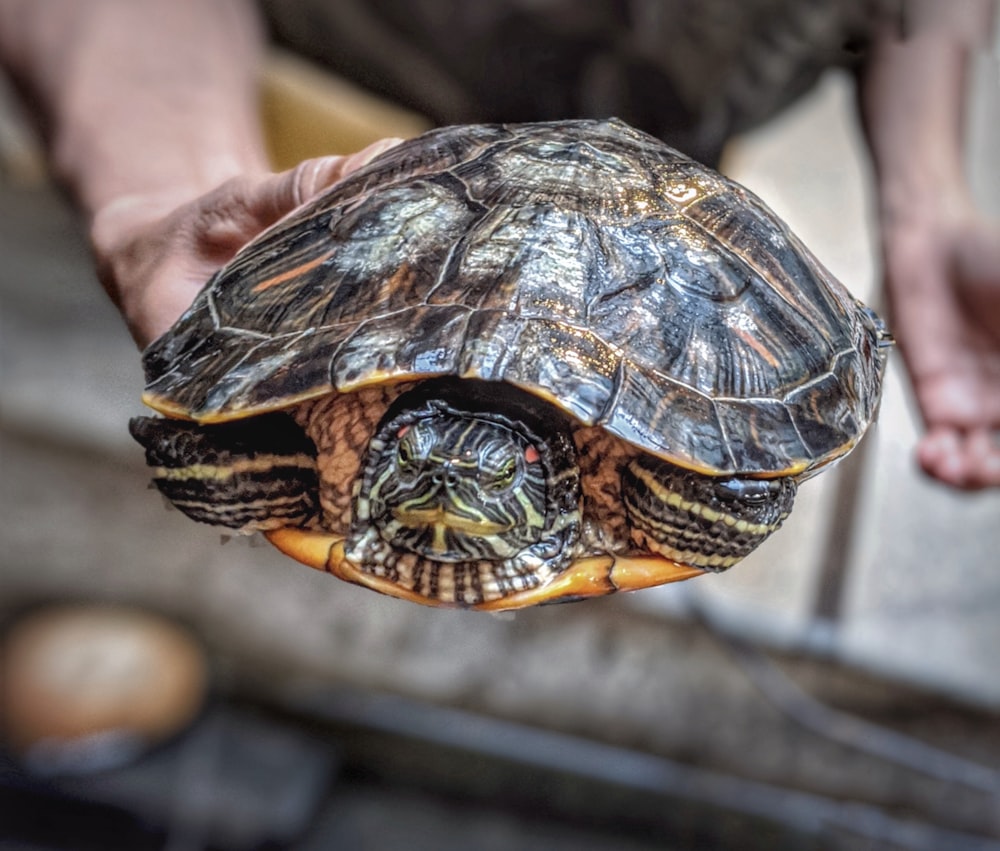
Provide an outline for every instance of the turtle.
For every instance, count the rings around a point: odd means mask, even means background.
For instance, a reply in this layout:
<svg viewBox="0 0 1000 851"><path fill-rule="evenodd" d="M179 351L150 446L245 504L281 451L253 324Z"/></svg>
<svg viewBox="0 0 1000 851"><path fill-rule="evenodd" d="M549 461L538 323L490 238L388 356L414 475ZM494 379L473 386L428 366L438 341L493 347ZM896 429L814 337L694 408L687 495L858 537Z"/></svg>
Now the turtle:
<svg viewBox="0 0 1000 851"><path fill-rule="evenodd" d="M144 447L155 485L190 518L247 533L261 531L278 549L300 562L383 593L430 605L498 611L632 590L729 569L778 529L789 513L799 484L854 448L876 415L889 336L884 322L838 281L751 191L617 119L453 126L436 129L391 148L255 238L210 280L176 324L144 351L145 403L159 415L132 419L129 430Z"/></svg>

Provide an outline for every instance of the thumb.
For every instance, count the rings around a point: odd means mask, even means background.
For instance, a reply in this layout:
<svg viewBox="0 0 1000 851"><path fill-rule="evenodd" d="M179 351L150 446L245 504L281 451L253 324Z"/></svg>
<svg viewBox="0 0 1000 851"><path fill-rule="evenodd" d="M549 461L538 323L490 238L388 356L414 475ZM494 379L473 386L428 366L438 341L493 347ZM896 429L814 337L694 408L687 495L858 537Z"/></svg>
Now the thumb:
<svg viewBox="0 0 1000 851"><path fill-rule="evenodd" d="M361 168L386 151L399 144L402 140L398 138L387 138L378 141L358 152L345 156L327 156L304 161L289 171L282 174L287 175L293 195L293 207L304 203L353 172Z"/></svg>
<svg viewBox="0 0 1000 851"><path fill-rule="evenodd" d="M399 143L402 139L389 138L378 141L358 152L347 156L326 156L305 160L290 169L268 177L248 201L248 211L257 221L261 227L266 227L313 198L348 175Z"/></svg>

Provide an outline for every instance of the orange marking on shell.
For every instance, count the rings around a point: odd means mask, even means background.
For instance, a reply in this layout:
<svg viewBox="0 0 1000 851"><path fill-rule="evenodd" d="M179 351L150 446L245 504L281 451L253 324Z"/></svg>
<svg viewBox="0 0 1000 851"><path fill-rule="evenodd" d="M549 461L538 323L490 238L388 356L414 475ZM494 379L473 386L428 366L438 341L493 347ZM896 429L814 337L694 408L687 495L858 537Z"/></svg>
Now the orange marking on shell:
<svg viewBox="0 0 1000 851"><path fill-rule="evenodd" d="M766 347L763 343L745 330L738 328L732 329L737 336L752 349L771 366L777 368L779 363L772 353Z"/></svg>
<svg viewBox="0 0 1000 851"><path fill-rule="evenodd" d="M291 269L264 280L253 287L252 292L259 293L297 277L317 267L331 257L333 252L328 252L324 254L303 263Z"/></svg>

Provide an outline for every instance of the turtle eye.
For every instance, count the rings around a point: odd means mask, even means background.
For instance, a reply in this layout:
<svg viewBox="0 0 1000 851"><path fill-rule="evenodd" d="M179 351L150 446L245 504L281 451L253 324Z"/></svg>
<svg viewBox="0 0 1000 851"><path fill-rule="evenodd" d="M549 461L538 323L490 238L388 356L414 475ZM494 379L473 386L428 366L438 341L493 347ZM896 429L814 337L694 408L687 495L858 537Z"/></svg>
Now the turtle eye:
<svg viewBox="0 0 1000 851"><path fill-rule="evenodd" d="M516 478L518 470L517 458L508 458L497 470L494 470L484 485L490 490L495 491L501 491L510 487L514 482Z"/></svg>
<svg viewBox="0 0 1000 851"><path fill-rule="evenodd" d="M397 444L396 457L396 461L398 469L403 472L408 472L413 469L415 462L415 454L411 441L407 440L404 434Z"/></svg>
<svg viewBox="0 0 1000 851"><path fill-rule="evenodd" d="M735 477L727 479L719 480L713 483L715 494L721 499L729 501L738 501L752 505L762 504L773 498L781 489L781 483L777 480L753 479Z"/></svg>

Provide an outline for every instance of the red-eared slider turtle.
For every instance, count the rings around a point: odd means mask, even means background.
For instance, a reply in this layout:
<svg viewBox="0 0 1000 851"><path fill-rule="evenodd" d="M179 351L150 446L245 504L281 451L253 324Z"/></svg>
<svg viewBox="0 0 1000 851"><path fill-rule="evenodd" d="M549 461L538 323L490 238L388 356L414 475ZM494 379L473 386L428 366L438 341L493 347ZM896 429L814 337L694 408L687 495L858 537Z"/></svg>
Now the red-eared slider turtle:
<svg viewBox="0 0 1000 851"><path fill-rule="evenodd" d="M147 405L166 416L132 421L160 490L191 518L244 531L263 530L275 546L300 561L379 591L427 604L503 609L644 587L732 566L777 529L791 508L798 481L852 449L872 420L879 400L886 332L878 317L849 294L755 195L643 133L614 120L442 128L397 146L259 236L211 280L185 315L144 353Z"/></svg>

